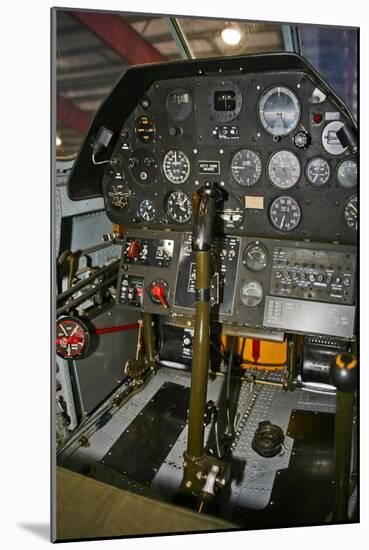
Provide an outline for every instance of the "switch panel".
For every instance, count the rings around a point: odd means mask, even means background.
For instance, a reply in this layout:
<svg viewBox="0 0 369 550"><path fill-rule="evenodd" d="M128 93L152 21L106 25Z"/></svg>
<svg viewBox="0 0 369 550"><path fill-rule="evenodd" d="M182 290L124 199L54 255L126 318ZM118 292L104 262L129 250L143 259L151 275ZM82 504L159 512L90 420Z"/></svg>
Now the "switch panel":
<svg viewBox="0 0 369 550"><path fill-rule="evenodd" d="M123 257L123 261L128 264L142 265L152 267L170 267L173 255L174 241L170 239L158 239L136 238L128 238L126 242Z"/></svg>
<svg viewBox="0 0 369 550"><path fill-rule="evenodd" d="M274 248L272 259L272 268L270 294L277 296L333 303L353 304L356 262L356 254L348 252L343 252L324 250L313 250L305 248L279 246Z"/></svg>
<svg viewBox="0 0 369 550"><path fill-rule="evenodd" d="M122 276L120 287L119 303L136 307L141 307L143 299L144 285L144 278L135 276Z"/></svg>

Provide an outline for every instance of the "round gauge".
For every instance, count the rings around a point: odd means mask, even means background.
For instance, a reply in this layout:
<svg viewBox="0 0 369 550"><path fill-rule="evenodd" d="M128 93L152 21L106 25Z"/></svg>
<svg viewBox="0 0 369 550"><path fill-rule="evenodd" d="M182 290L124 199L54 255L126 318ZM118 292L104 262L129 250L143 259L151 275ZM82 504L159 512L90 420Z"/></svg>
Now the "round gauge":
<svg viewBox="0 0 369 550"><path fill-rule="evenodd" d="M251 150L246 149L242 149L235 154L231 163L231 172L234 179L239 185L248 187L256 184L261 175L261 168L262 170L261 160L258 154Z"/></svg>
<svg viewBox="0 0 369 550"><path fill-rule="evenodd" d="M238 116L241 110L242 104L242 95L240 89L233 81L227 80L222 80L212 84L208 100L209 107L212 114L212 119L217 122L230 122Z"/></svg>
<svg viewBox="0 0 369 550"><path fill-rule="evenodd" d="M357 201L357 197L358 196L354 195L348 201L345 206L344 213L344 217L346 224L349 229L353 231L357 231L358 220Z"/></svg>
<svg viewBox="0 0 369 550"><path fill-rule="evenodd" d="M117 181L111 181L108 185L107 193L111 207L117 210L123 210L128 205L129 199L131 194L129 188L125 184L116 182Z"/></svg>
<svg viewBox="0 0 369 550"><path fill-rule="evenodd" d="M66 316L58 319L56 323L56 354L64 359L81 359L86 353L90 344L90 335L88 330L84 323L78 318L70 316Z"/></svg>
<svg viewBox="0 0 369 550"><path fill-rule="evenodd" d="M258 241L256 241L249 244L245 249L243 255L243 263L250 271L257 272L261 271L265 269L268 263L268 252L266 248L263 244Z"/></svg>
<svg viewBox="0 0 369 550"><path fill-rule="evenodd" d="M306 167L306 176L309 183L316 187L320 187L326 184L330 178L331 172L329 163L323 158L317 157L309 160Z"/></svg>
<svg viewBox="0 0 369 550"><path fill-rule="evenodd" d="M156 214L156 210L155 206L152 201L148 199L143 199L140 203L138 207L138 212L141 218L145 221L149 222L153 220L155 218Z"/></svg>
<svg viewBox="0 0 369 550"><path fill-rule="evenodd" d="M166 97L166 108L170 116L175 120L180 122L186 120L191 113L193 108L193 100L192 96L186 89L178 87L173 89L169 91Z"/></svg>
<svg viewBox="0 0 369 550"><path fill-rule="evenodd" d="M340 121L335 120L328 123L323 130L322 135L322 144L324 148L329 154L334 155L340 155L345 151L345 147L343 147L337 136L337 132L344 126L344 123Z"/></svg>
<svg viewBox="0 0 369 550"><path fill-rule="evenodd" d="M153 121L149 117L145 116L141 116L136 120L135 125L135 132L138 139L143 143L148 143L153 141L155 136L155 127Z"/></svg>
<svg viewBox="0 0 369 550"><path fill-rule="evenodd" d="M340 186L347 189L355 187L357 183L357 165L356 161L352 160L343 160L339 165L337 169L337 180Z"/></svg>
<svg viewBox="0 0 369 550"><path fill-rule="evenodd" d="M300 180L301 171L300 162L295 154L286 150L279 150L270 157L268 165L268 175L273 185L280 189L286 190L294 186Z"/></svg>
<svg viewBox="0 0 369 550"><path fill-rule="evenodd" d="M263 127L270 135L279 137L288 135L296 128L299 122L301 113L301 108L299 100L295 93L287 87L279 86L267 90L262 96L259 105L259 114L261 123Z"/></svg>
<svg viewBox="0 0 369 550"><path fill-rule="evenodd" d="M166 206L167 213L171 219L178 223L184 223L188 222L191 218L192 214L192 205L190 197L185 193L181 191L176 191L171 193L168 197L167 201Z"/></svg>
<svg viewBox="0 0 369 550"><path fill-rule="evenodd" d="M218 203L219 205L216 211L217 217L217 222L223 227L221 228L234 229L240 227L242 224L244 215L244 211L242 202L236 195L232 194L228 194L228 196L225 200Z"/></svg>
<svg viewBox="0 0 369 550"><path fill-rule="evenodd" d="M176 184L180 184L184 183L187 179L189 175L190 171L190 163L188 158L186 154L182 151L178 149L172 149L167 152L164 157L163 162L163 169L165 176L171 183Z"/></svg>
<svg viewBox="0 0 369 550"><path fill-rule="evenodd" d="M260 304L263 298L263 287L260 282L256 281L248 281L241 286L240 293L240 298L243 304L248 307L255 307Z"/></svg>
<svg viewBox="0 0 369 550"><path fill-rule="evenodd" d="M299 225L301 218L301 211L298 202L293 198L289 196L280 196L273 201L271 205L269 214L272 225L278 230L285 233L294 230Z"/></svg>

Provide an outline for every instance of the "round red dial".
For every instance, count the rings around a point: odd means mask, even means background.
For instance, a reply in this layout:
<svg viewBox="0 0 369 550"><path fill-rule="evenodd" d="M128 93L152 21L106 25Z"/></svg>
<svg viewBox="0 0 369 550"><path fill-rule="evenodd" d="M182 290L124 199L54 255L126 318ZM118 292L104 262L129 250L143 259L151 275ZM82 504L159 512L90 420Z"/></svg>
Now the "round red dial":
<svg viewBox="0 0 369 550"><path fill-rule="evenodd" d="M56 354L65 359L81 359L86 353L90 343L90 337L88 329L82 321L76 317L66 316L58 319L56 325Z"/></svg>

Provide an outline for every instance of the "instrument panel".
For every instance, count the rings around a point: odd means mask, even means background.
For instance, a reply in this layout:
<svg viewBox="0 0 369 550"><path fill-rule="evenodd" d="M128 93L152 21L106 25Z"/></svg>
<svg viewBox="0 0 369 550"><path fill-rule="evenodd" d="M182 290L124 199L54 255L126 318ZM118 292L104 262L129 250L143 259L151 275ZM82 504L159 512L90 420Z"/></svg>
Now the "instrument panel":
<svg viewBox="0 0 369 550"><path fill-rule="evenodd" d="M358 178L357 149L346 137L355 132L356 124L349 110L309 64L299 56L285 53L190 61L135 67L126 72L100 110L89 132L69 182L69 195L77 199L103 194L107 215L125 231L116 301L124 306L170 317L172 321L194 317L195 293L195 265L191 249L191 236L197 191L208 182L215 183L221 193L214 218L215 238L212 248L212 318L218 322L270 331L293 332L354 338L356 306L356 246L358 219ZM91 144L103 125L115 137L105 152L105 164L91 163Z"/></svg>
<svg viewBox="0 0 369 550"><path fill-rule="evenodd" d="M151 85L126 119L122 121L119 138L103 178L103 191L107 212L112 221L121 225L188 230L192 225L192 194L208 181L216 182L222 191L222 199L217 208L217 233L222 234L254 235L266 237L337 241L350 244L355 243L357 224L357 158L339 143L336 132L350 122L332 98L322 93L307 72L283 71L210 75L156 81Z"/></svg>
<svg viewBox="0 0 369 550"><path fill-rule="evenodd" d="M234 236L216 237L211 252L211 311L213 320L245 327L328 335L346 338L354 337L356 294L356 247L348 245L300 242L287 240ZM190 318L195 316L195 287L196 269L192 246L192 236L190 232L161 230L157 231L132 229L126 231L118 283L118 303L133 308L138 307L144 311L165 316Z"/></svg>

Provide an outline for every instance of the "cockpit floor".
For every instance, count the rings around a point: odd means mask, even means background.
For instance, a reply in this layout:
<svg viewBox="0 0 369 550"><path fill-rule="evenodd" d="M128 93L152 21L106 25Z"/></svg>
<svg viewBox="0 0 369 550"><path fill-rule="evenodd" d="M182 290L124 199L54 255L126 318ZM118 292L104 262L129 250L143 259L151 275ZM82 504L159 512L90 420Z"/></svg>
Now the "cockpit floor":
<svg viewBox="0 0 369 550"><path fill-rule="evenodd" d="M226 488L219 493L218 512L220 516L248 528L323 522L332 503L330 489L333 485L333 468L332 464L334 396L308 392L300 389L288 393L274 385L258 385L232 379L231 402L238 405L232 413L236 434L231 451L231 478ZM170 502L175 499L182 479L182 463L187 441L187 427L186 423L191 373L161 368L142 389L120 408L96 431L80 444L82 433L77 441L64 449L59 458L60 465L124 489ZM272 458L263 458L252 450L251 441L259 423L267 419L281 427L285 435L283 452ZM226 377L215 376L209 379L207 399L215 402L221 411L225 409ZM210 425L205 428L205 440L208 445L214 445L214 428ZM226 415L221 413L218 423L219 434L224 433L227 424ZM289 516L286 512L286 505L295 510ZM278 375L268 375L269 381ZM306 506L298 505L299 498Z"/></svg>

